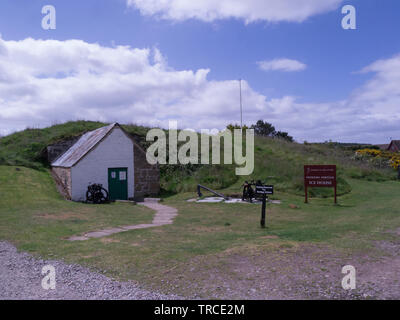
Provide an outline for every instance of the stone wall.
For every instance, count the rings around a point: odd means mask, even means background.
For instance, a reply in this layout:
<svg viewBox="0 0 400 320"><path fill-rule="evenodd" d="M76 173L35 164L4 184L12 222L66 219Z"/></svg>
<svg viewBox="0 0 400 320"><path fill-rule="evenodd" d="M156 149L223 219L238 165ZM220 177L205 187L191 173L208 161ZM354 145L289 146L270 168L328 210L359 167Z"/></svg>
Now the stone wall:
<svg viewBox="0 0 400 320"><path fill-rule="evenodd" d="M160 174L159 169L157 165L150 165L147 161L146 157L146 153L136 145L134 147L134 159L135 181L135 199L140 201L143 197L159 195L160 190Z"/></svg>
<svg viewBox="0 0 400 320"><path fill-rule="evenodd" d="M47 149L47 159L50 164L60 157L63 154L78 141L80 137L75 137L73 138L64 140L54 144L48 146Z"/></svg>
<svg viewBox="0 0 400 320"><path fill-rule="evenodd" d="M63 195L63 197L69 200L71 199L72 191L71 171L70 168L53 167L52 170L52 174L56 183L58 191Z"/></svg>

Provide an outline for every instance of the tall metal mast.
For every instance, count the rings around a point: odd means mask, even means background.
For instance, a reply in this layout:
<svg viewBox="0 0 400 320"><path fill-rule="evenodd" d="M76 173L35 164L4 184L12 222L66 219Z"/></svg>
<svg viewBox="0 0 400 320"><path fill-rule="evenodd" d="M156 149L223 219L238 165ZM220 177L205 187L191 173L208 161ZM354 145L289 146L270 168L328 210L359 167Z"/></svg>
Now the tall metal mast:
<svg viewBox="0 0 400 320"><path fill-rule="evenodd" d="M240 117L241 125L241 129L243 129L243 124L242 109L242 96L241 83L242 79L239 79L240 96Z"/></svg>

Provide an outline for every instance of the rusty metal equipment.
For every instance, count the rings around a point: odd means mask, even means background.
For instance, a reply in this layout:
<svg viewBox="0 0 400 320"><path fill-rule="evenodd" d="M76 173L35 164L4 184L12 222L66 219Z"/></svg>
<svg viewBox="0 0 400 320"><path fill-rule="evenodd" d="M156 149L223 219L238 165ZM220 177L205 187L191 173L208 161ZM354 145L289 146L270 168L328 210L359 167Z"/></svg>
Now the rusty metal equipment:
<svg viewBox="0 0 400 320"><path fill-rule="evenodd" d="M251 203L254 199L258 200L262 200L262 197L263 193L268 194L273 194L273 186L269 186L262 183L259 179L256 183L253 179L251 182L245 181L246 182L242 185L243 189L242 197L242 201L247 201Z"/></svg>
<svg viewBox="0 0 400 320"><path fill-rule="evenodd" d="M103 188L102 184L90 184L86 193L86 202L89 203L98 204L109 203L109 195L108 191L104 188Z"/></svg>
<svg viewBox="0 0 400 320"><path fill-rule="evenodd" d="M208 191L214 194L215 195L216 195L225 199L226 200L228 200L228 197L224 196L224 195L213 190L209 188L202 185L198 184L197 188L197 192L199 197L201 197L204 195L201 193L201 189L207 190Z"/></svg>
<svg viewBox="0 0 400 320"><path fill-rule="evenodd" d="M251 203L254 197L254 193L255 194L253 187L252 189L252 185L255 185L253 181L249 183L248 181L245 181L243 185L242 184L243 190L242 197L242 201L247 201Z"/></svg>

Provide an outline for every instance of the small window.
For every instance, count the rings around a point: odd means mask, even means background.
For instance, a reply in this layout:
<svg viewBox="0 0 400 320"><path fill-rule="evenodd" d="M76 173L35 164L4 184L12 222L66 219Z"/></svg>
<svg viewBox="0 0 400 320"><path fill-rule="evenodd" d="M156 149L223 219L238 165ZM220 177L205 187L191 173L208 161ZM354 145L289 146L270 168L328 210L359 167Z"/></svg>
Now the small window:
<svg viewBox="0 0 400 320"><path fill-rule="evenodd" d="M111 173L111 178L114 179L116 178L116 173L117 172L113 171Z"/></svg>
<svg viewBox="0 0 400 320"><path fill-rule="evenodd" d="M119 174L119 180L121 181L126 180L126 171L120 171Z"/></svg>

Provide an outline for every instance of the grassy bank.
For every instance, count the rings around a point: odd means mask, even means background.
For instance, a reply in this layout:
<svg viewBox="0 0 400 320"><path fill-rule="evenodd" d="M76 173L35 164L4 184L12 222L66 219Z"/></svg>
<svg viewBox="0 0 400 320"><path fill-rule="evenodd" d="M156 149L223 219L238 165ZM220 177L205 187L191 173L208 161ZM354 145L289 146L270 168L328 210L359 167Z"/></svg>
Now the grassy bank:
<svg viewBox="0 0 400 320"><path fill-rule="evenodd" d="M145 207L121 203L115 203L107 205L91 205L66 201L57 193L54 183L48 171L39 171L22 167L0 166L0 239L10 239L24 250L39 252L48 251L48 253L53 251L54 240L58 238L58 245L65 243L55 251L62 255L63 249L68 250L68 242L62 239L91 230L103 229L108 227L152 222L153 212Z"/></svg>
<svg viewBox="0 0 400 320"><path fill-rule="evenodd" d="M154 288L185 294L194 294L195 287L183 288L184 284L200 282L211 261L220 269L225 267L219 262L221 257L235 253L285 250L307 244L319 244L346 252L373 252L373 241L394 237L385 230L400 228L400 199L396 196L400 190L400 185L397 181L375 182L366 182L354 179L347 180L353 192L339 197L339 206L334 206L331 199L313 198L309 205L303 204L303 197L288 193L278 192L275 196L283 201L280 205L269 204L267 210L267 229L259 228L260 206L247 204L200 204L185 202L187 198L195 197L194 193L185 193L165 198L163 203L178 208L179 214L172 225L156 228L130 231L99 239L92 239L82 242L71 242L64 239L69 236L112 226L150 222L154 213L141 206L118 204L98 206L63 201L58 194L48 172L22 168L18 172L15 167L0 166L0 239L11 241L21 249L46 258L59 259L78 263L104 271L108 274L123 279L133 279ZM297 205L297 209L291 209L290 204ZM202 272L196 273L193 268Z"/></svg>
<svg viewBox="0 0 400 320"><path fill-rule="evenodd" d="M239 177L235 175L235 165L164 165L160 166L161 176L161 186L165 192L172 193L194 191L198 183L203 184L215 189L221 189L230 188L238 191L245 180L260 179L275 185L276 190L299 195L303 193L303 164L336 164L338 168L338 188L339 194L349 193L352 189L347 179L357 179L367 181L388 181L395 178L396 174L392 169L375 168L368 163L352 160L355 151L348 148L342 148L337 144L328 143L324 144L306 144L292 143L279 139L256 137L255 144L255 170L251 176ZM56 125L42 129L29 129L0 138L0 165L14 165L23 166L40 170L45 170L50 167L47 162L45 149L48 145L64 139L78 136L83 133L106 125L105 123L85 121L77 121ZM124 129L134 136L144 147L150 144L144 140L149 128L133 125L123 125ZM324 189L310 189L311 195L325 197L330 196L330 190Z"/></svg>

